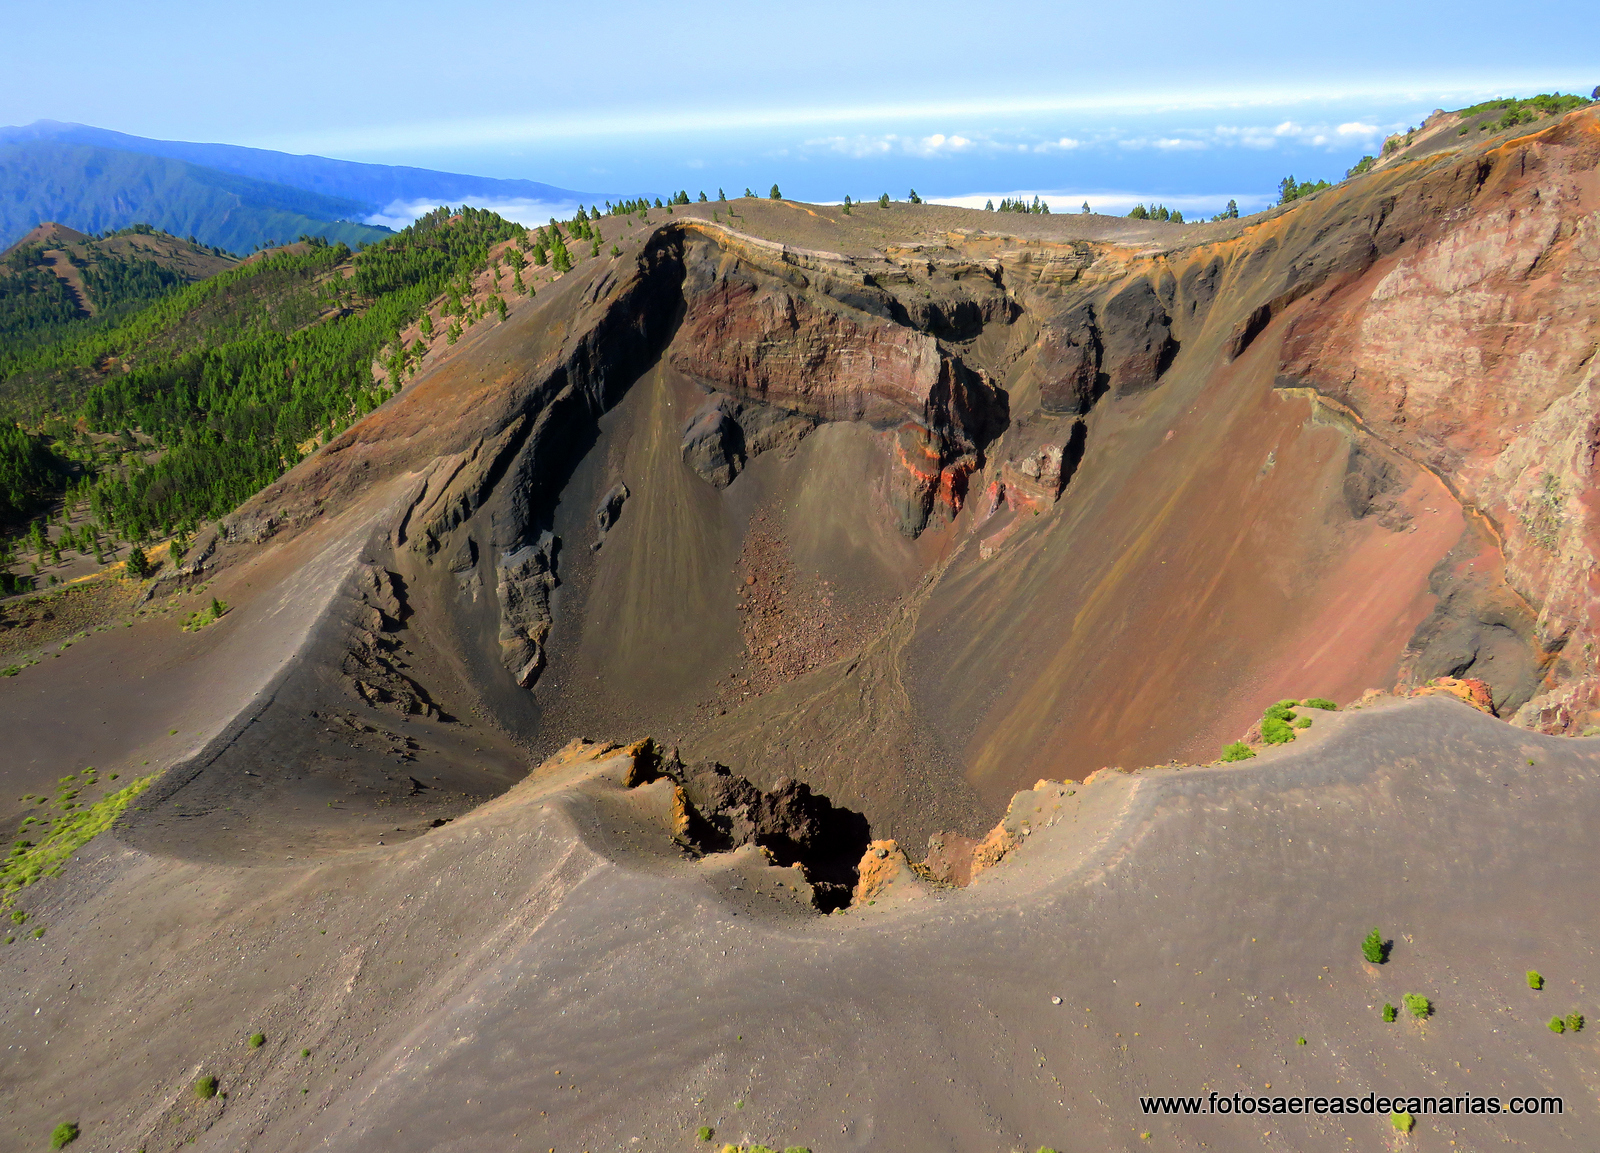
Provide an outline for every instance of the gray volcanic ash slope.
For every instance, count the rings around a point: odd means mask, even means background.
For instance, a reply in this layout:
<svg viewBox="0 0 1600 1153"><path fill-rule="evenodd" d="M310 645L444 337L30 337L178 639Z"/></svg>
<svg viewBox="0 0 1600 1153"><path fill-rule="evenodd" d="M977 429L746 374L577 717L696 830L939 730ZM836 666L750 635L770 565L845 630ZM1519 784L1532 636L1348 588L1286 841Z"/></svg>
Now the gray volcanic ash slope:
<svg viewBox="0 0 1600 1153"><path fill-rule="evenodd" d="M400 844L250 867L178 860L99 840L53 895L46 938L7 957L6 1147L30 1149L59 1117L77 1117L97 1147L259 1149L692 1148L703 1124L721 1141L828 1149L1146 1149L1141 1137L1190 1146L1332 1150L1387 1140L1389 1117L1147 1117L1138 1095L1557 1094L1567 1102L1562 1118L1419 1117L1416 1140L1472 1146L1508 1138L1539 1149L1586 1148L1594 1141L1586 1035L1555 1036L1543 1022L1582 1003L1596 971L1581 919L1592 869L1596 755L1585 744L1524 734L1455 702L1438 698L1326 718L1327 731L1310 745L1246 767L1102 775L1073 789L1022 794L1012 816L1024 845L964 890L931 890L904 872L846 914L809 913L802 870L772 864L754 847L694 859L675 850L669 782L628 789L629 751L581 746L471 814ZM1431 998L1433 1016L1385 1024L1378 1010L1411 992ZM1375 922L1395 940L1386 964L1366 965L1358 941ZM200 1075L217 1075L228 1098L202 1102L188 1087ZM1527 989L1526 968L1543 971L1545 991Z"/></svg>

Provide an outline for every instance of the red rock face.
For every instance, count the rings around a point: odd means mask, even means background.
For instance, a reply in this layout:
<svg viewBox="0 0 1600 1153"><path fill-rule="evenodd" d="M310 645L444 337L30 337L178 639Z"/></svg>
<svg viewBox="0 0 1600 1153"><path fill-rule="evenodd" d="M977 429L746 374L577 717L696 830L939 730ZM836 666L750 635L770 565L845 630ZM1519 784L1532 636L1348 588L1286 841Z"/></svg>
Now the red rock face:
<svg viewBox="0 0 1600 1153"><path fill-rule="evenodd" d="M1411 234L1391 254L1307 302L1291 319L1280 371L1348 407L1373 433L1442 478L1465 505L1484 514L1501 541L1507 579L1537 612L1537 637L1551 654L1545 689L1517 719L1551 731L1575 731L1592 723L1597 679L1594 654L1600 611L1593 586L1596 569L1595 461L1600 435L1595 356L1600 323L1600 118L1586 111L1537 136L1511 142L1484 156L1446 161L1410 184L1390 207L1395 228Z"/></svg>
<svg viewBox="0 0 1600 1153"><path fill-rule="evenodd" d="M886 324L863 325L847 315L826 311L782 288L766 288L746 279L724 279L689 299L687 314L669 353L672 366L727 392L825 419L894 423L908 414L931 413L948 369L934 339L910 329Z"/></svg>
<svg viewBox="0 0 1600 1153"><path fill-rule="evenodd" d="M672 367L715 390L826 421L859 421L885 429L891 464L888 486L891 504L906 534L915 536L936 512L948 517L959 511L965 498L966 477L978 464L980 451L995 421L996 395L983 376L964 367L931 335L845 307L817 294L799 292L746 266L718 272L703 284L692 273L686 286L686 312L667 354ZM703 251L701 268L711 262Z"/></svg>

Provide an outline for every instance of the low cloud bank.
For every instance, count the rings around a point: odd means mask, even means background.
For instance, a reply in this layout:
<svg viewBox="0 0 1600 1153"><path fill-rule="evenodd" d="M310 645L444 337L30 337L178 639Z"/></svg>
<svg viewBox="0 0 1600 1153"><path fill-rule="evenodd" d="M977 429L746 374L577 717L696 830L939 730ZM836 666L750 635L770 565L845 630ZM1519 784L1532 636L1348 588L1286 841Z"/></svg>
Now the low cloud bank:
<svg viewBox="0 0 1600 1153"><path fill-rule="evenodd" d="M493 211L506 218L529 227L547 223L551 218L564 219L573 215L578 206L578 201L543 201L539 200L467 197L464 202L474 207ZM403 229L421 216L440 206L434 200L419 200L410 202L395 201L380 212L365 218L364 223L385 226L396 230Z"/></svg>

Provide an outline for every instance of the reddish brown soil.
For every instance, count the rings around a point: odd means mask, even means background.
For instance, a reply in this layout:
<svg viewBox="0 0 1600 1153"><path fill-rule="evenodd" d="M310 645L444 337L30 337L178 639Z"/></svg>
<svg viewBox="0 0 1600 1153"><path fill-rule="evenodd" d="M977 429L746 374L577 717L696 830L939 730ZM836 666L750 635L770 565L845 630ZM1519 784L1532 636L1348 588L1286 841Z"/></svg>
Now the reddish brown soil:
<svg viewBox="0 0 1600 1153"><path fill-rule="evenodd" d="M739 594L737 603L748 664L732 677L723 699L738 705L743 697L759 695L858 650L868 638L869 629L861 614L849 613L837 601L837 591L832 583L811 574L799 575L783 540L773 532L767 517L759 513L748 534L734 575Z"/></svg>

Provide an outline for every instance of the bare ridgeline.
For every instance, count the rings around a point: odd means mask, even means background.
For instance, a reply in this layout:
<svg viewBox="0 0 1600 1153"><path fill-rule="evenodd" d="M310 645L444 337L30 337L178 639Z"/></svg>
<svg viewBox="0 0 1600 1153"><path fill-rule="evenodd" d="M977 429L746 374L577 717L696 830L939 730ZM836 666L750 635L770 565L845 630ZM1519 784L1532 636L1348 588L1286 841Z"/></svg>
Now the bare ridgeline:
<svg viewBox="0 0 1600 1153"><path fill-rule="evenodd" d="M1600 117L1586 109L1524 136L1511 129L1408 157L1255 218L1206 225L745 200L600 220L604 243L456 339L433 339L407 387L205 534L152 596L215 598L226 614L186 630L167 617L94 634L0 684L14 828L49 802L70 814L137 781L121 821L9 905L0 1147L39 1148L66 1121L95 1149L812 1149L816 1150L1461 1147L1593 1148L1590 909L1600 791L1593 552L1596 325L1600 313ZM1141 1110L1140 1099L1362 1097L1562 1097L1562 1114L1285 1115Z"/></svg>

